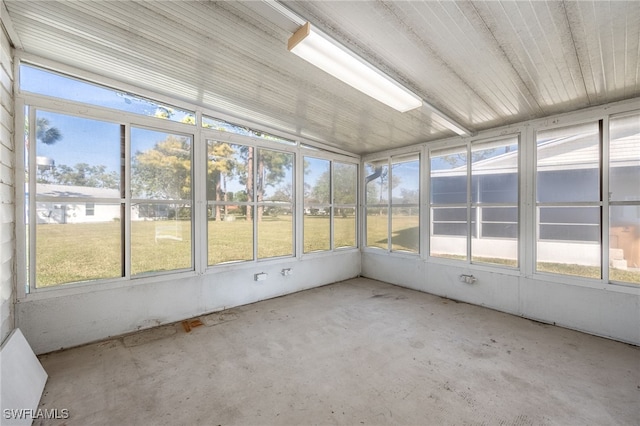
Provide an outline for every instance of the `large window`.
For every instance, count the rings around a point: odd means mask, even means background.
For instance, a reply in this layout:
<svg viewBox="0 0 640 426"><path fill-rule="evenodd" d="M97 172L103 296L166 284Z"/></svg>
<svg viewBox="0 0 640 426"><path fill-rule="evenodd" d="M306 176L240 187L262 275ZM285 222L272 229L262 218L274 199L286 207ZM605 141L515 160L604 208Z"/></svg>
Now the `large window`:
<svg viewBox="0 0 640 426"><path fill-rule="evenodd" d="M150 272L192 268L192 233L191 226L192 214L191 189L192 175L191 170L192 138L189 136L133 127L131 131L131 267L132 275Z"/></svg>
<svg viewBox="0 0 640 426"><path fill-rule="evenodd" d="M419 207L420 195L420 163L418 154L390 158L391 159L391 250L415 253L419 252L419 233L420 211Z"/></svg>
<svg viewBox="0 0 640 426"><path fill-rule="evenodd" d="M30 249L30 285L40 288L81 281L115 278L171 270L193 268L191 236L191 136L174 134L32 108L27 108L25 147L28 185L25 200L26 221L29 226L27 245ZM130 152L131 164L125 167L123 159L127 157L126 135L128 131L131 139ZM34 192L35 198L28 197Z"/></svg>
<svg viewBox="0 0 640 426"><path fill-rule="evenodd" d="M290 139L181 108L21 63L18 104L24 107L24 181L25 185L24 204L27 291L70 283L128 279L181 271L204 271L206 266L296 256L296 187L295 174L296 153L317 150ZM305 185L303 233L303 253L356 247L357 164L335 160L332 154L322 153L321 158L307 156L300 186ZM194 152L201 152L206 155L195 157L199 164L194 168ZM206 239L194 238L201 230L207 233Z"/></svg>
<svg viewBox="0 0 640 426"><path fill-rule="evenodd" d="M294 175L293 170L294 154L274 150L212 140L207 140L208 261L209 265L274 257L294 255Z"/></svg>
<svg viewBox="0 0 640 426"><path fill-rule="evenodd" d="M408 154L365 164L366 238L367 246L394 251L413 253L419 253L419 232L420 211L419 207L420 179L420 163L418 154Z"/></svg>
<svg viewBox="0 0 640 426"><path fill-rule="evenodd" d="M253 161L254 147L207 140L207 161L208 245L208 264L213 265L227 262L253 260L254 256L253 244L254 238L253 215Z"/></svg>
<svg viewBox="0 0 640 426"><path fill-rule="evenodd" d="M295 192L293 167L294 163L294 154L260 148L257 151L257 161L255 166L256 174L255 186L256 208L255 220L257 224L258 247L257 254L259 259L272 257L289 256L294 256L294 214L293 203Z"/></svg>
<svg viewBox="0 0 640 426"><path fill-rule="evenodd" d="M365 182L366 240L366 246L369 247L388 249L389 241L388 237L389 227L389 184L388 186L389 172L388 159L378 161L365 163Z"/></svg>
<svg viewBox="0 0 640 426"><path fill-rule="evenodd" d="M357 165L306 156L304 156L304 220L303 224L304 242L304 253L356 246L356 211L357 189Z"/></svg>
<svg viewBox="0 0 640 426"><path fill-rule="evenodd" d="M31 92L41 97L25 102L25 211L27 259L27 280L31 289L78 282L133 277L194 268L192 237L192 156L194 113L27 65L20 64L20 91L24 94ZM55 104L59 111L50 111L51 101L40 101L42 95L102 107L92 112L90 117L63 111L79 111L77 106L63 103ZM131 125L131 120L142 120L155 126L185 129L186 133ZM108 110L117 110L125 113L114 114ZM40 103L49 107L39 108Z"/></svg>
<svg viewBox="0 0 640 426"><path fill-rule="evenodd" d="M430 207L431 213L430 236L430 256L467 260L467 235L470 231L468 224L470 220L470 216L467 210L468 193L467 164L468 155L466 146L455 147L435 150L430 151Z"/></svg>
<svg viewBox="0 0 640 426"><path fill-rule="evenodd" d="M123 187L124 181L120 167L120 159L123 148L123 125L39 110L27 108L27 127L30 131L25 141L28 177L26 203L27 222L30 227L31 267L31 284L42 288L71 282L122 277L124 273L124 265L122 255L124 245L123 232L124 206ZM29 195L34 193L36 197L32 199Z"/></svg>
<svg viewBox="0 0 640 426"><path fill-rule="evenodd" d="M519 182L518 167L518 137L514 137L506 139L471 144L471 223L472 227L471 250L471 261L477 263L490 263L517 267L518 261L519 211L518 207L519 195L518 186Z"/></svg>
<svg viewBox="0 0 640 426"><path fill-rule="evenodd" d="M331 187L331 162L328 160L309 157L304 157L304 176L303 180L304 190L304 253L316 251L329 250L331 247L331 223L330 219L331 213L330 197Z"/></svg>
<svg viewBox="0 0 640 426"><path fill-rule="evenodd" d="M514 267L518 265L519 203L519 171L518 137L509 137L494 140L473 142L469 145L431 150L430 155L431 177L431 213L430 256L466 260L470 260L474 263L487 263Z"/></svg>
<svg viewBox="0 0 640 426"><path fill-rule="evenodd" d="M333 249L357 247L357 208L358 168L356 164L334 161L332 170L333 230Z"/></svg>
<svg viewBox="0 0 640 426"><path fill-rule="evenodd" d="M601 177L600 173L601 141L600 123L597 122L537 132L536 176L537 236L536 265L538 271L595 278L600 278L602 273L601 262L601 192Z"/></svg>

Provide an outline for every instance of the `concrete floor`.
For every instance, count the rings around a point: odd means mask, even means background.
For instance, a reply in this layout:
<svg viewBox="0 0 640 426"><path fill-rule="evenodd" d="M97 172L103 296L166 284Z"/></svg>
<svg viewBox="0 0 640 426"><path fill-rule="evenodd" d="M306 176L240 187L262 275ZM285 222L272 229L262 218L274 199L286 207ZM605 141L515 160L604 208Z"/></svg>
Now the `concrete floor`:
<svg viewBox="0 0 640 426"><path fill-rule="evenodd" d="M115 339L42 356L41 360L49 376L40 408L69 410L69 420L38 420L33 424L100 425L230 425L322 425L327 424L360 425L382 424L427 425L640 425L640 348L413 291L372 280L359 278L198 318L203 325L191 320L192 330L187 333L182 324L165 326Z"/></svg>

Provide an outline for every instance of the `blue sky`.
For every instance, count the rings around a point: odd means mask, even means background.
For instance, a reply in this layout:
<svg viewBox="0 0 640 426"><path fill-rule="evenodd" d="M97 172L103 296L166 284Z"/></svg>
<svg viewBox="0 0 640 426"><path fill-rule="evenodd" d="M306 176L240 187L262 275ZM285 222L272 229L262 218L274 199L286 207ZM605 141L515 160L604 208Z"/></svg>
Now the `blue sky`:
<svg viewBox="0 0 640 426"><path fill-rule="evenodd" d="M158 106L166 106L127 93L77 80L23 64L20 68L20 84L21 90L69 100L91 104L147 116L154 116ZM189 112L169 106L173 112L172 121L181 121Z"/></svg>
<svg viewBox="0 0 640 426"><path fill-rule="evenodd" d="M56 127L63 137L53 145L46 145L38 140L37 144L36 155L47 157L54 160L57 166L63 165L74 166L79 163L86 163L92 166L103 165L107 167L107 171L119 171L120 161L120 128L119 124L55 113L44 111L37 111L37 119L43 118L47 119L51 127ZM144 151L153 147L156 143L166 139L169 134L145 129L132 128L132 155L137 151Z"/></svg>
<svg viewBox="0 0 640 426"><path fill-rule="evenodd" d="M46 145L37 141L36 155L50 158L58 165L74 166L79 163L86 163L92 165L105 165L108 171L118 171L120 164L120 124L37 110L36 119L47 119L50 127L56 127L63 137L53 145ZM160 105L125 93L80 81L26 65L20 65L20 78L21 90L69 100L87 103L148 116L153 116ZM152 147L156 143L166 138L167 133L132 129L132 155L137 150L145 150ZM188 113L174 108L172 119L180 121Z"/></svg>

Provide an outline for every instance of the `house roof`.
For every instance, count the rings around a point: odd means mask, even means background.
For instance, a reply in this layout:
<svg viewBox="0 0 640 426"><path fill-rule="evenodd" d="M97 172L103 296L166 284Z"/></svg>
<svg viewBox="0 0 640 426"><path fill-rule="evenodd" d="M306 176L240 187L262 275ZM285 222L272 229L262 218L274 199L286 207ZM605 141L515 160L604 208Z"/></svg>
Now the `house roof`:
<svg viewBox="0 0 640 426"><path fill-rule="evenodd" d="M36 187L38 196L57 197L75 197L103 199L120 199L120 191L116 189L102 188L98 188L83 186L64 185L54 184L42 184L38 183Z"/></svg>

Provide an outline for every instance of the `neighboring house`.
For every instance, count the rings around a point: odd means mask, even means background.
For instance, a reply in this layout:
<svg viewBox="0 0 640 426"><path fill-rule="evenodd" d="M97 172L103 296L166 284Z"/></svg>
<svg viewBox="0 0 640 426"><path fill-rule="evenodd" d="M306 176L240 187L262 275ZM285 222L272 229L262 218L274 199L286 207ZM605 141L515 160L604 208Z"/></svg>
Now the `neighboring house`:
<svg viewBox="0 0 640 426"><path fill-rule="evenodd" d="M598 202L600 195L593 188L599 188L599 146L593 143L594 134L582 134L542 141L537 145L536 160L538 172L535 191L538 205L536 234L538 242L537 261L595 265L600 264L601 216ZM518 152L510 152L473 163L472 194L472 242L482 256L514 258L517 254L518 219L517 198L517 177ZM445 254L466 253L466 246L466 232L466 203L454 206L446 200L466 198L467 169L466 165L456 168L432 171L432 251ZM637 179L640 166L640 135L636 130L612 142L610 153L609 200L614 201L637 201L639 183ZM640 268L640 228L638 206L618 205L610 209L610 239L611 261L618 269ZM497 179L513 190L495 191Z"/></svg>
<svg viewBox="0 0 640 426"><path fill-rule="evenodd" d="M37 184L36 213L36 223L41 224L91 223L108 222L121 219L121 204L120 191L115 189L55 184ZM132 220L142 220L147 219L144 209L137 206L132 211Z"/></svg>
<svg viewBox="0 0 640 426"><path fill-rule="evenodd" d="M37 223L56 223L60 224L71 223L105 222L119 220L121 216L120 192L114 189L52 184L37 184L36 217ZM110 204L107 200L113 200Z"/></svg>

